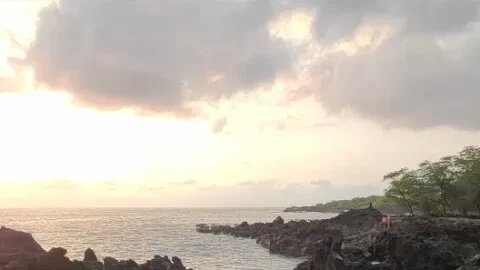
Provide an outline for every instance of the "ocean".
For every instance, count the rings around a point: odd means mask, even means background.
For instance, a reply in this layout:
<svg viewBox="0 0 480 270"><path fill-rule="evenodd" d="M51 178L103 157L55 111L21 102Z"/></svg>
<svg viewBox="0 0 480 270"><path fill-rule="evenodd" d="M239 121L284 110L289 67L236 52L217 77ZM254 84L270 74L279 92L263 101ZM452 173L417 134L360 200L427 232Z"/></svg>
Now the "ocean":
<svg viewBox="0 0 480 270"><path fill-rule="evenodd" d="M0 225L32 233L35 239L47 250L53 247L66 247L70 259L81 259L86 248L91 247L99 258L110 256L120 259L133 259L140 263L157 255L179 256L186 266L199 270L225 270L229 269L248 270L292 270L303 259L270 254L268 250L257 244L254 239L246 239L223 235L202 234L195 231L195 225L200 223L213 224L238 224L243 221L252 222L270 222L279 215L287 220L330 218L336 214L316 213L284 213L280 208L254 208L168 209L155 208L149 209L121 209L0 209Z"/></svg>

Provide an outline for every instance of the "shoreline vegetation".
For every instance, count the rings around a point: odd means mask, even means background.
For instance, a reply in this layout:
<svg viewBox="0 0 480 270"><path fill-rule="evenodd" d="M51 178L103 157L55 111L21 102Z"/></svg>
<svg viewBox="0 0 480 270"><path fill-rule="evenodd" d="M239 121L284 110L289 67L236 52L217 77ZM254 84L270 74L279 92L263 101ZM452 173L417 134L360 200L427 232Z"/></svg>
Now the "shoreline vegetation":
<svg viewBox="0 0 480 270"><path fill-rule="evenodd" d="M341 213L349 210L367 208L370 203L377 209L383 213L394 214L402 214L406 212L406 210L392 200L383 196L376 195L372 195L367 197L358 197L348 200L335 200L330 202L324 203L320 203L316 205L308 206L295 206L289 207L283 210L285 212L311 212L334 213Z"/></svg>
<svg viewBox="0 0 480 270"><path fill-rule="evenodd" d="M287 212L298 212L302 211L313 212L329 212L340 213L347 210L364 208L371 204L384 213L393 214L409 213L411 215L419 214L428 216L459 217L480 218L480 147L468 146L458 153L454 155L443 157L436 161L423 161L415 169L403 168L386 174L383 180L389 183L384 195L354 198L350 200L339 200L312 206L289 207L283 211Z"/></svg>

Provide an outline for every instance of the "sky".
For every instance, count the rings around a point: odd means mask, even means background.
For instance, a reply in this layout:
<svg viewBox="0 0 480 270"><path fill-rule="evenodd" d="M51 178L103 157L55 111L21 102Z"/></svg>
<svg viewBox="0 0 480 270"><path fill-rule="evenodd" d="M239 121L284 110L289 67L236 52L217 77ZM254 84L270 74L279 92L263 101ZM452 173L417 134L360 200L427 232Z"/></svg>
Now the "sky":
<svg viewBox="0 0 480 270"><path fill-rule="evenodd" d="M382 179L387 172L455 153L469 145L480 145L480 95L478 70L480 66L480 1L249 1L0 1L0 207L254 207L304 205L382 193L386 186Z"/></svg>

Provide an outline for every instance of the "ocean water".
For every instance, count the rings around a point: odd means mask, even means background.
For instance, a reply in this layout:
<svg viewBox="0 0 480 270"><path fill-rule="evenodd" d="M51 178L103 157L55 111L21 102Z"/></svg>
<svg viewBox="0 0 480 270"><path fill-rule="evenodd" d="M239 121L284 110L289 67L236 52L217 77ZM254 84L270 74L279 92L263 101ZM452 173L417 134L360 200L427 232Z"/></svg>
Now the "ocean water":
<svg viewBox="0 0 480 270"><path fill-rule="evenodd" d="M302 259L270 254L268 250L257 244L254 239L238 238L226 235L201 234L195 231L195 225L199 223L216 224L238 224L244 221L251 222L271 222L278 214L286 220L309 219L322 219L331 217L336 214L314 213L285 213L276 208L262 209L230 209L226 208L210 209L154 209L0 209L0 224L18 230L31 232L36 240L47 250L53 247L65 247L68 251L67 256L73 259L81 259L86 248L91 247L99 258L110 256L120 259L133 259L140 263L157 255L179 256L187 267L191 267L197 270L228 269L251 270L292 270Z"/></svg>

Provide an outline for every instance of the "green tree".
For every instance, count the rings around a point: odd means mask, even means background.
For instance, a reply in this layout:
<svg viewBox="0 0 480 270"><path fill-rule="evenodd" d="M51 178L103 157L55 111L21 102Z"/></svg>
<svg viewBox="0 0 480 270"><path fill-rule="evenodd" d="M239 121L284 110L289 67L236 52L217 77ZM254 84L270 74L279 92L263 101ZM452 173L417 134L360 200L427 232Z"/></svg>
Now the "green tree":
<svg viewBox="0 0 480 270"><path fill-rule="evenodd" d="M480 215L480 147L470 146L464 149L456 155L444 157L437 161L425 161L420 164L418 168L414 170L410 170L406 168L387 174L384 179L391 183L386 191L386 196L393 199L399 204L405 206L412 214L415 210L419 210L426 214L440 214L444 215L457 214L470 215L473 211Z"/></svg>
<svg viewBox="0 0 480 270"><path fill-rule="evenodd" d="M480 147L468 146L461 151L455 158L455 166L459 174L457 185L457 196L458 194L457 205L461 206L463 212L474 210L480 215Z"/></svg>
<svg viewBox="0 0 480 270"><path fill-rule="evenodd" d="M407 168L403 168L401 169L390 173L384 176L384 181L389 181L389 187L386 191L385 196L394 200L400 205L404 207L408 210L411 215L413 215L415 210L416 204L416 198L418 183L418 179L415 172L410 170Z"/></svg>
<svg viewBox="0 0 480 270"><path fill-rule="evenodd" d="M454 199L455 189L455 182L458 176L457 172L452 165L454 164L454 158L451 156L447 156L435 162L427 161L422 162L419 166L417 175L422 179L420 181L427 185L422 188L434 193L436 191L438 194L438 201L442 209L443 214L445 215L453 210L452 205Z"/></svg>

